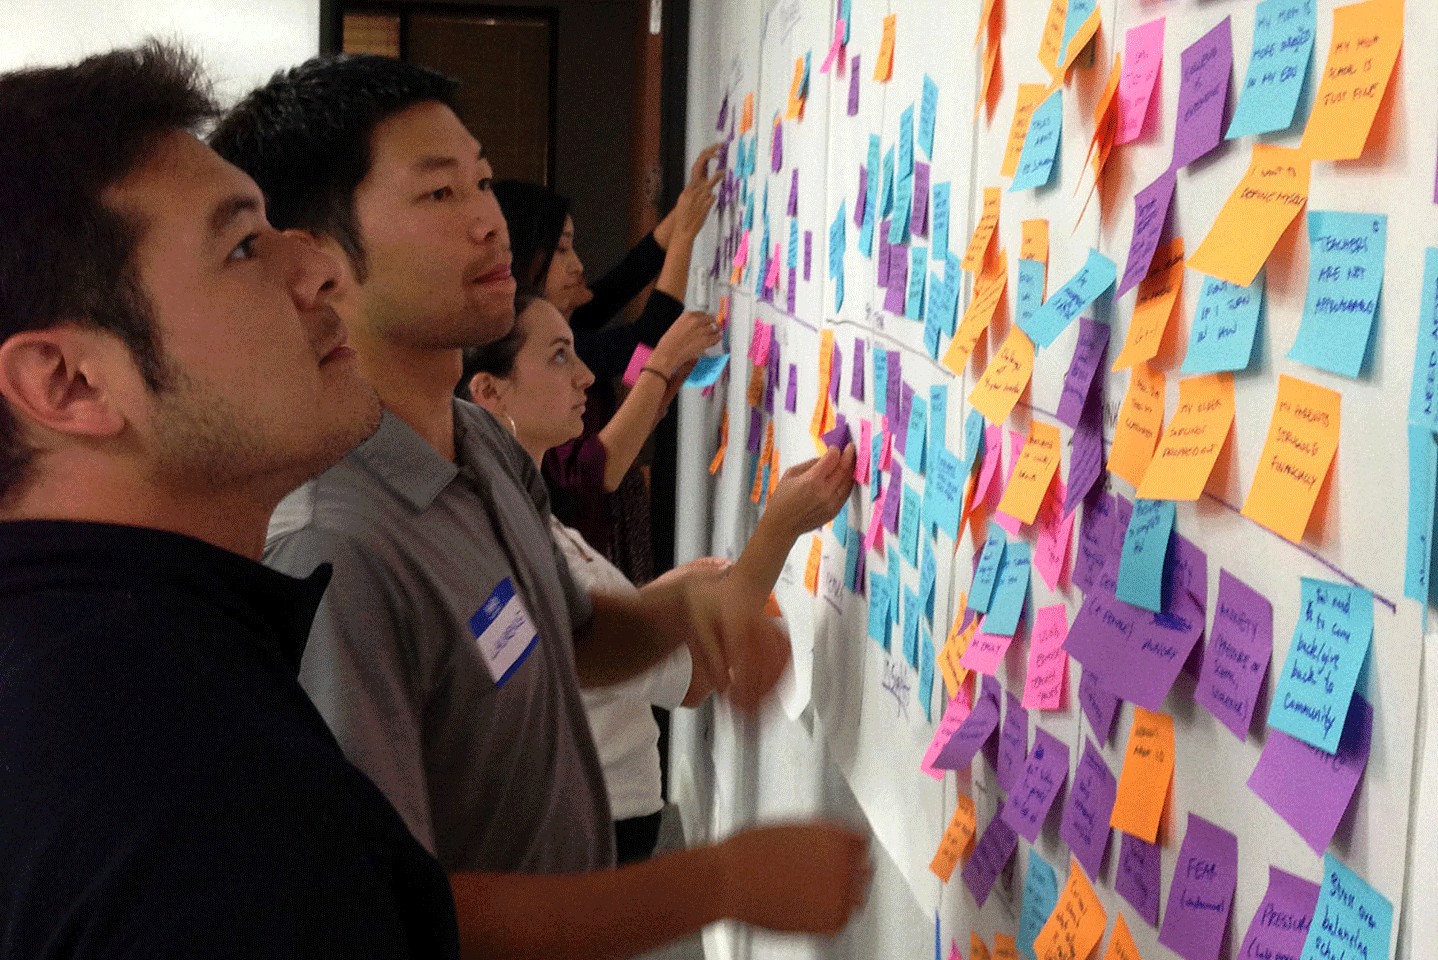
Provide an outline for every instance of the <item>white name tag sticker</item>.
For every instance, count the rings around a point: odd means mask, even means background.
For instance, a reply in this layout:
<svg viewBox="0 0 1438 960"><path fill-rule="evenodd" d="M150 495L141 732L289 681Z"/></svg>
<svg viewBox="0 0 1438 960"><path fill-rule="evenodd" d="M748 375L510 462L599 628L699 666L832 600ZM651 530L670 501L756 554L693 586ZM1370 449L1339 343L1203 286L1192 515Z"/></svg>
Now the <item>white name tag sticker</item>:
<svg viewBox="0 0 1438 960"><path fill-rule="evenodd" d="M506 577L499 583L491 594L469 620L469 626L496 686L504 684L534 648L537 637L537 633L510 578Z"/></svg>

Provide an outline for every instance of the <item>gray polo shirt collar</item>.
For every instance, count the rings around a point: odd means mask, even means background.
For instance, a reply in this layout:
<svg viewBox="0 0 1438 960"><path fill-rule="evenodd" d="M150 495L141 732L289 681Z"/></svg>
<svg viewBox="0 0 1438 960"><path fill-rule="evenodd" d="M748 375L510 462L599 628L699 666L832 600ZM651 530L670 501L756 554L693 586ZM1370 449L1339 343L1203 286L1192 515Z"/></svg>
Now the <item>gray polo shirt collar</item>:
<svg viewBox="0 0 1438 960"><path fill-rule="evenodd" d="M379 429L353 452L382 482L417 511L426 510L441 492L459 473L457 466L446 460L425 440L397 415L385 408Z"/></svg>

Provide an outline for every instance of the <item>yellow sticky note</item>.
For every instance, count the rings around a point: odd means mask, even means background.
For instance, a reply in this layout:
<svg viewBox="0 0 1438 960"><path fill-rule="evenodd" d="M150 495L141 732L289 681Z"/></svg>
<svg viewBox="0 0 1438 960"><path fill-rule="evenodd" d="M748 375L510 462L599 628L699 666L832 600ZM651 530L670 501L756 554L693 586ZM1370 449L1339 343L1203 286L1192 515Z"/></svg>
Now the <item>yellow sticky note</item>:
<svg viewBox="0 0 1438 960"><path fill-rule="evenodd" d="M812 595L817 595L820 565L822 554L822 539L821 535L816 534L811 537L811 545L806 564L804 583L806 590Z"/></svg>
<svg viewBox="0 0 1438 960"><path fill-rule="evenodd" d="M729 422L727 408L722 415L720 438L717 451L709 466L709 473L716 474L721 468L725 458L729 433Z"/></svg>
<svg viewBox="0 0 1438 960"><path fill-rule="evenodd" d="M798 57L796 61L786 111L786 119L799 119L804 105L803 88L805 57Z"/></svg>
<svg viewBox="0 0 1438 960"><path fill-rule="evenodd" d="M1109 471L1138 487L1151 460L1162 429L1165 397L1165 373L1142 362L1131 367L1129 385L1118 415L1107 465Z"/></svg>
<svg viewBox="0 0 1438 960"><path fill-rule="evenodd" d="M1100 23L1100 11L1096 4L1086 19L1077 29L1075 33L1070 39L1068 46L1061 54L1060 66L1065 72L1069 69L1076 59L1078 55L1087 45L1099 29Z"/></svg>
<svg viewBox="0 0 1438 960"><path fill-rule="evenodd" d="M1141 956L1127 925L1122 912L1118 912L1115 927L1104 956L1104 960L1142 960Z"/></svg>
<svg viewBox="0 0 1438 960"><path fill-rule="evenodd" d="M1175 764L1174 738L1172 718L1166 714L1150 712L1135 704L1134 716L1111 818L1111 826L1151 843L1155 843Z"/></svg>
<svg viewBox="0 0 1438 960"><path fill-rule="evenodd" d="M1020 327L1014 326L999 351L989 363L979 382L969 396L969 403L980 411L991 424L1003 424L1027 387L1032 376L1035 352L1034 344Z"/></svg>
<svg viewBox="0 0 1438 960"><path fill-rule="evenodd" d="M992 269L984 272L977 278L971 300L943 358L942 363L957 375L963 376L970 355L980 336L988 327L1006 288L1007 276L1007 258L1001 253Z"/></svg>
<svg viewBox="0 0 1438 960"><path fill-rule="evenodd" d="M962 268L969 271L978 270L983 264L985 256L993 240L999 220L1002 189L995 187L985 187L983 209L961 263Z"/></svg>
<svg viewBox="0 0 1438 960"><path fill-rule="evenodd" d="M754 94L751 90L745 97L743 104L741 121L739 133L742 135L748 132L753 126L754 110Z"/></svg>
<svg viewBox="0 0 1438 960"><path fill-rule="evenodd" d="M1223 372L1188 378L1180 382L1178 406L1138 487L1137 496L1148 499L1197 500L1202 492L1234 420L1234 399L1231 373Z"/></svg>
<svg viewBox="0 0 1438 960"><path fill-rule="evenodd" d="M1138 362L1150 360L1157 354L1181 290L1185 264L1182 237L1175 237L1166 245L1157 250L1148 273L1139 284L1136 303L1123 347L1112 366L1113 372L1129 367Z"/></svg>
<svg viewBox="0 0 1438 960"><path fill-rule="evenodd" d="M1070 870L1063 890L1048 920L1040 930L1034 942L1034 952L1038 960L1083 960L1098 945L1106 926L1106 912L1076 859L1071 858Z"/></svg>
<svg viewBox="0 0 1438 960"><path fill-rule="evenodd" d="M955 810L950 823L929 866L931 871L947 884L960 860L965 858L974 839L976 827L976 812L973 800L964 794L959 794Z"/></svg>
<svg viewBox="0 0 1438 960"><path fill-rule="evenodd" d="M884 18L882 37L873 77L875 81L886 81L891 78L894 52L896 25L896 14L889 14Z"/></svg>
<svg viewBox="0 0 1438 960"><path fill-rule="evenodd" d="M1058 470L1062 443L1058 427L1034 421L998 507L999 511L1028 524L1033 522Z"/></svg>
<svg viewBox="0 0 1438 960"><path fill-rule="evenodd" d="M1060 79L1062 72L1060 68L1061 46L1068 5L1067 0L1052 0L1041 36L1038 57L1039 61L1056 81Z"/></svg>
<svg viewBox="0 0 1438 960"><path fill-rule="evenodd" d="M1369 0L1336 8L1333 12L1333 28L1328 56L1299 149L1314 160L1353 159L1361 155L1396 62L1403 40L1403 0Z"/></svg>
<svg viewBox="0 0 1438 960"><path fill-rule="evenodd" d="M1001 169L1002 176L1012 177L1016 171L1029 123L1033 112L1046 96L1049 89L1041 84L1019 84L1015 112L1011 126Z"/></svg>
<svg viewBox="0 0 1438 960"><path fill-rule="evenodd" d="M1222 208L1205 238L1189 260L1190 267L1240 286L1251 284L1282 234L1308 201L1310 162L1300 151L1266 144L1254 144L1249 168Z"/></svg>
<svg viewBox="0 0 1438 960"><path fill-rule="evenodd" d="M994 936L995 943L994 950L994 960L1018 960L1018 955L1015 938L1011 935L1000 932L996 932Z"/></svg>
<svg viewBox="0 0 1438 960"><path fill-rule="evenodd" d="M1323 482L1331 466L1339 441L1341 395L1336 392L1287 375L1280 375L1277 398L1257 472L1242 510L1243 514L1295 543L1301 540Z"/></svg>
<svg viewBox="0 0 1438 960"><path fill-rule="evenodd" d="M984 941L977 932L971 930L971 939L970 956L969 960L990 960L990 953Z"/></svg>

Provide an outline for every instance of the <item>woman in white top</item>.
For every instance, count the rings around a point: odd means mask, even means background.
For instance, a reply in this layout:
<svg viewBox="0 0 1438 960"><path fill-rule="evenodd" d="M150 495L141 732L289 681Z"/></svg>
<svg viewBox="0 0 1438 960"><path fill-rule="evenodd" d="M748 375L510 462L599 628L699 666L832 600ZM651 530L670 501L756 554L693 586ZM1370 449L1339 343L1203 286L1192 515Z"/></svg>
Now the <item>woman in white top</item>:
<svg viewBox="0 0 1438 960"><path fill-rule="evenodd" d="M561 313L544 299L520 295L514 329L498 341L467 351L461 394L468 393L509 428L538 465L547 450L571 439L582 431L586 392L594 377L574 353L572 332ZM710 692L692 672L689 651L682 645L668 658L626 683L582 691L606 780L622 863L647 857L655 848L661 799L657 725L649 706L698 705ZM699 560L664 576L746 576L766 594L771 589L797 537L834 517L853 485L854 452L852 444L842 452L830 449L824 456L785 472L741 557L732 567L724 560ZM551 519L551 532L581 587L604 593L634 592L637 588L575 531Z"/></svg>

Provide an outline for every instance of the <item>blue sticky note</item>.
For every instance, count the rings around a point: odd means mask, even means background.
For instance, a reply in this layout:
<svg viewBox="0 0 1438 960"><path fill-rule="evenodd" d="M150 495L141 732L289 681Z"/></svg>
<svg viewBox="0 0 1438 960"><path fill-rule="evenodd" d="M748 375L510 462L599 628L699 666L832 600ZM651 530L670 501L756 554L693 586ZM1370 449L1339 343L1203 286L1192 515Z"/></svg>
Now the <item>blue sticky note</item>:
<svg viewBox="0 0 1438 960"><path fill-rule="evenodd" d="M1431 247L1426 249L1423 282L1420 295L1420 314L1417 333L1417 342L1408 415L1409 423L1425 425L1438 432L1438 248Z"/></svg>
<svg viewBox="0 0 1438 960"><path fill-rule="evenodd" d="M879 182L880 168L879 158L880 150L880 141L878 135L870 134L867 164L867 192L862 225L860 229L859 249L864 256L872 256L874 227L878 217Z"/></svg>
<svg viewBox="0 0 1438 960"><path fill-rule="evenodd" d="M985 633L996 635L1011 636L1017 631L1029 590L1031 575L1031 547L1026 541L1017 540L1007 544L982 628Z"/></svg>
<svg viewBox="0 0 1438 960"><path fill-rule="evenodd" d="M1239 95L1239 100L1226 134L1226 139L1286 129L1292 125L1299 96L1308 73L1316 28L1316 3L1312 0L1263 0L1256 8L1251 57Z"/></svg>
<svg viewBox="0 0 1438 960"><path fill-rule="evenodd" d="M905 437L904 454L906 465L910 471L922 473L924 469L926 440L927 436L927 402L916 395L911 402Z"/></svg>
<svg viewBox="0 0 1438 960"><path fill-rule="evenodd" d="M884 154L881 187L882 192L879 207L879 219L888 219L892 213L894 208L894 192L895 180L894 173L895 169L894 165L895 159L894 148L890 147Z"/></svg>
<svg viewBox="0 0 1438 960"><path fill-rule="evenodd" d="M1091 248L1086 264L1067 282L1032 312L1026 325L1021 318L1018 324L1038 346L1048 347L1077 316L1113 285L1116 278L1116 266L1114 262Z"/></svg>
<svg viewBox="0 0 1438 960"><path fill-rule="evenodd" d="M1075 52L1067 50L1071 41L1096 8L1098 0L1069 0L1066 12L1063 33L1059 49L1060 63L1065 62Z"/></svg>
<svg viewBox="0 0 1438 960"><path fill-rule="evenodd" d="M843 20L845 24L842 45L847 46L850 41L850 29L853 22L851 4L852 0L841 0L839 17Z"/></svg>
<svg viewBox="0 0 1438 960"><path fill-rule="evenodd" d="M910 264L908 276L908 287L904 312L906 317L919 320L922 316L925 291L927 248L919 246L910 247Z"/></svg>
<svg viewBox="0 0 1438 960"><path fill-rule="evenodd" d="M1431 573L1434 548L1435 497L1438 493L1438 445L1431 430L1426 425L1409 423L1408 430L1409 491L1405 589L1405 596L1426 603L1430 593Z"/></svg>
<svg viewBox="0 0 1438 960"><path fill-rule="evenodd" d="M790 269L796 269L798 265L799 243L799 228L797 220L791 220L790 225L789 238L787 252L787 261L786 266Z"/></svg>
<svg viewBox="0 0 1438 960"><path fill-rule="evenodd" d="M864 552L863 540L861 532L848 526L845 522L845 546L846 550L845 571L845 587L850 590L857 590L858 586L857 580L859 568Z"/></svg>
<svg viewBox="0 0 1438 960"><path fill-rule="evenodd" d="M920 147L930 159L933 155L933 144L936 116L938 91L937 86L929 75L925 74L923 80L918 133Z"/></svg>
<svg viewBox="0 0 1438 960"><path fill-rule="evenodd" d="M1031 847L1029 851L1028 865L1025 877L1020 921L1016 945L1021 955L1029 960L1038 960L1034 951L1034 941L1056 906L1058 898L1058 886L1057 877L1051 865Z"/></svg>
<svg viewBox="0 0 1438 960"><path fill-rule="evenodd" d="M935 655L930 628L920 623L919 681L917 693L924 707L926 720L933 722L933 699L935 664Z"/></svg>
<svg viewBox="0 0 1438 960"><path fill-rule="evenodd" d="M933 260L946 260L948 255L948 239L950 215L950 198L951 184L947 182L932 184L931 193L931 222L930 226L931 256Z"/></svg>
<svg viewBox="0 0 1438 960"><path fill-rule="evenodd" d="M684 382L686 387L707 387L714 384L727 367L729 359L729 353L725 352L716 355L700 357Z"/></svg>
<svg viewBox="0 0 1438 960"><path fill-rule="evenodd" d="M804 63L801 81L801 96L807 98L810 77L811 59L811 51L806 51L804 55Z"/></svg>
<svg viewBox="0 0 1438 960"><path fill-rule="evenodd" d="M1287 355L1289 359L1353 378L1362 370L1375 319L1382 285L1386 239L1386 215L1309 210L1308 215L1310 246L1309 280L1303 317L1296 341Z"/></svg>
<svg viewBox="0 0 1438 960"><path fill-rule="evenodd" d="M1360 671L1367 655L1373 632L1373 596L1364 588L1303 577L1298 622L1276 685L1267 723L1330 754L1336 752Z"/></svg>
<svg viewBox="0 0 1438 960"><path fill-rule="evenodd" d="M924 298L924 344L932 358L938 359L938 348L943 334L945 289L942 279L936 273L930 272Z"/></svg>
<svg viewBox="0 0 1438 960"><path fill-rule="evenodd" d="M1033 314L1042 304L1046 270L1045 264L1040 261L1021 258L1018 262L1018 271L1016 279L1016 318L1021 328L1031 321Z"/></svg>
<svg viewBox="0 0 1438 960"><path fill-rule="evenodd" d="M946 445L947 406L948 388L947 384L937 384L930 387L929 404L929 448L931 452L935 452Z"/></svg>
<svg viewBox="0 0 1438 960"><path fill-rule="evenodd" d="M1244 370L1250 366L1264 300L1264 272L1261 268L1253 282L1244 288L1205 274L1191 328L1189 345L1180 372L1195 374Z"/></svg>
<svg viewBox="0 0 1438 960"><path fill-rule="evenodd" d="M886 415L886 408L885 404L888 380L887 365L887 353L877 341L872 344L874 397L876 415ZM879 436L877 429L874 435Z"/></svg>
<svg viewBox="0 0 1438 960"><path fill-rule="evenodd" d="M953 541L958 539L963 489L967 474L961 461L946 449L937 447L933 452L934 464L926 480L926 502L929 506L930 516L937 528L946 532Z"/></svg>
<svg viewBox="0 0 1438 960"><path fill-rule="evenodd" d="M888 238L891 244L900 244L907 243L910 236L910 220L912 205L913 178L901 178L895 185L892 216Z"/></svg>
<svg viewBox="0 0 1438 960"><path fill-rule="evenodd" d="M975 570L968 601L968 608L982 614L989 610L1000 568L1008 545L1003 530L996 524L990 524L986 542Z"/></svg>
<svg viewBox="0 0 1438 960"><path fill-rule="evenodd" d="M983 451L986 424L982 413L976 409L971 409L965 420L964 433L965 447L963 459L969 470L977 462L977 458Z"/></svg>
<svg viewBox="0 0 1438 960"><path fill-rule="evenodd" d="M1324 871L1319 897L1299 960L1359 960L1387 960L1394 911L1390 902L1330 853L1324 854Z"/></svg>
<svg viewBox="0 0 1438 960"><path fill-rule="evenodd" d="M870 491L872 500L877 501L881 492L882 482L882 474L880 466L882 458L883 438L880 431L875 429L871 435Z"/></svg>
<svg viewBox="0 0 1438 960"><path fill-rule="evenodd" d="M834 310L836 314L841 310L844 300L844 275L842 271L835 277L835 295Z"/></svg>
<svg viewBox="0 0 1438 960"><path fill-rule="evenodd" d="M1062 123L1062 88L1052 93L1034 110L1027 130L1010 192L1046 185L1051 178L1060 142Z"/></svg>
<svg viewBox="0 0 1438 960"><path fill-rule="evenodd" d="M845 205L842 200L830 228L829 237L829 261L828 265L830 278L837 277L843 272L843 263L846 241L846 228Z"/></svg>
<svg viewBox="0 0 1438 960"><path fill-rule="evenodd" d="M932 542L929 538L924 537L920 575L919 597L922 615L927 623L932 625L937 568Z"/></svg>
<svg viewBox="0 0 1438 960"><path fill-rule="evenodd" d="M914 145L913 141L914 121L914 108L911 103L900 115L895 174L898 180L911 179L914 172Z"/></svg>
<svg viewBox="0 0 1438 960"><path fill-rule="evenodd" d="M901 576L898 552L890 545L887 557L887 567L892 580L892 588L890 592L890 607L889 614L891 619L896 623L900 621L900 605L901 597L899 584Z"/></svg>
<svg viewBox="0 0 1438 960"><path fill-rule="evenodd" d="M1115 594L1120 600L1156 612L1161 612L1164 566L1176 513L1174 501L1140 499L1136 501L1123 542Z"/></svg>
<svg viewBox="0 0 1438 960"><path fill-rule="evenodd" d="M903 649L904 657L911 667L918 668L920 649L919 612L919 603L918 594L904 586L903 591Z"/></svg>
<svg viewBox="0 0 1438 960"><path fill-rule="evenodd" d="M899 539L904 558L913 568L918 566L918 543L922 504L920 496L914 489L906 484L903 489L900 519Z"/></svg>
<svg viewBox="0 0 1438 960"><path fill-rule="evenodd" d="M891 620L889 616L890 598L890 581L888 576L876 573L871 568L868 572L868 587L869 609L868 625L869 637L879 644L883 649L888 650L890 646L890 636Z"/></svg>

